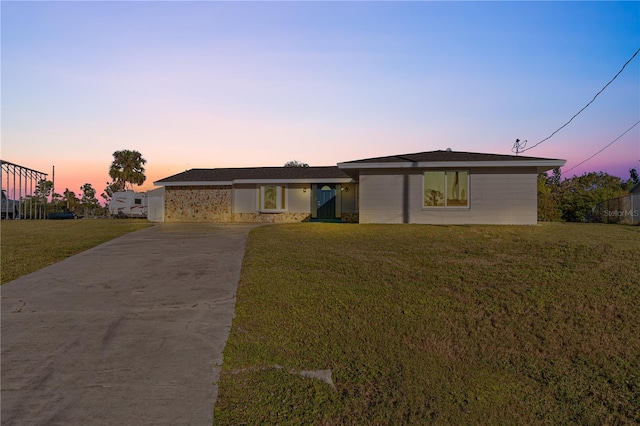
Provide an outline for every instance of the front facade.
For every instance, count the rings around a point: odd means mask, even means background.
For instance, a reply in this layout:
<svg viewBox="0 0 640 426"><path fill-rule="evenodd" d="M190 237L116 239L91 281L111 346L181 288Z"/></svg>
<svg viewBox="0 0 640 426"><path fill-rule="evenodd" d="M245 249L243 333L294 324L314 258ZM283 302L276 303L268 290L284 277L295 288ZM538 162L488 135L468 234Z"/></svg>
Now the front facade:
<svg viewBox="0 0 640 426"><path fill-rule="evenodd" d="M531 157L459 152L446 150L367 159L341 163L337 167L205 169L194 169L154 182L164 187L163 221L172 222L298 222L312 220L337 220L345 222L377 223L470 224L537 224L537 174L564 165L565 161Z"/></svg>
<svg viewBox="0 0 640 426"><path fill-rule="evenodd" d="M297 222L313 220L357 221L356 183L351 178L335 167L282 167L219 169L194 169L161 180L154 183L164 187L164 212L162 220L170 222L248 222L271 223Z"/></svg>
<svg viewBox="0 0 640 426"><path fill-rule="evenodd" d="M446 150L367 159L343 163L337 166L358 180L360 199L360 223L410 223L433 224L537 224L537 174L564 165L565 161L530 157L460 152Z"/></svg>

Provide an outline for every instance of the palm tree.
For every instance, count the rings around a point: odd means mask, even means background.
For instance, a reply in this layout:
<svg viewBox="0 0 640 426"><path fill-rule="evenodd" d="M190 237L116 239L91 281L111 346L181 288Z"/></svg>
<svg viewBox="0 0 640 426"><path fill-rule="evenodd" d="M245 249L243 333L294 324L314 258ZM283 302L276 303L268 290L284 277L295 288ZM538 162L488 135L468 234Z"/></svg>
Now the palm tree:
<svg viewBox="0 0 640 426"><path fill-rule="evenodd" d="M146 179L144 165L146 161L138 151L132 150L121 150L113 153L114 159L110 167L109 174L115 184L126 190L127 189L133 189L133 185L142 185Z"/></svg>

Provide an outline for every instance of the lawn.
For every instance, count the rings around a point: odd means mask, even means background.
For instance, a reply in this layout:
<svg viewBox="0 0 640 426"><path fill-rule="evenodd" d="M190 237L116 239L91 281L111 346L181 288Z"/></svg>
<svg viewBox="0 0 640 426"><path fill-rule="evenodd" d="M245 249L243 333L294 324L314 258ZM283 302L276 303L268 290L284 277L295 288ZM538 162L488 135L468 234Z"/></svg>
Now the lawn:
<svg viewBox="0 0 640 426"><path fill-rule="evenodd" d="M236 314L225 351L214 417L214 424L316 424L320 425L475 424L640 424L640 227L581 224L544 224L540 226L457 226L296 224L258 227L251 232L237 294ZM332 384L299 373L311 370L330 370Z"/></svg>
<svg viewBox="0 0 640 426"><path fill-rule="evenodd" d="M82 219L84 220L4 220L0 221L0 243L1 283L4 284L17 278L122 235L152 225L147 220Z"/></svg>

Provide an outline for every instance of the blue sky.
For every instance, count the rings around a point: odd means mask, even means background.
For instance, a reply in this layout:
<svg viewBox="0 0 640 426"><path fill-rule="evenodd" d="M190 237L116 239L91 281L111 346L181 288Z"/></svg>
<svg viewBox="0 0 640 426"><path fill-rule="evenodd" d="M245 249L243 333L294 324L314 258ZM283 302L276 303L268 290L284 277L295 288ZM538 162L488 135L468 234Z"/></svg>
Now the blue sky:
<svg viewBox="0 0 640 426"><path fill-rule="evenodd" d="M152 181L195 167L279 166L292 158L318 166L370 157L451 148L457 151L509 153L516 138L527 140L530 146L548 136L584 106L640 47L640 2L5 2L0 3L2 24L2 159L48 173L56 166L56 191L76 190L87 181L102 192L114 150L137 149L147 160L148 190ZM592 104L557 135L525 153L531 156L568 159L566 170L598 151L640 119L640 54ZM604 152L568 174L601 170L627 179L629 167L640 167L640 124Z"/></svg>

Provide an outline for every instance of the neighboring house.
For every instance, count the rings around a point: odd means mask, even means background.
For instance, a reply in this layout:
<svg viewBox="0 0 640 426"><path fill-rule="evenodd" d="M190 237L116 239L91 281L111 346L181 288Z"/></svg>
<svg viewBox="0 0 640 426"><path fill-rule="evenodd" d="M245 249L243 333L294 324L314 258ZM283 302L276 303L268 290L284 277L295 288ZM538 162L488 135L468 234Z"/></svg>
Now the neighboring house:
<svg viewBox="0 0 640 426"><path fill-rule="evenodd" d="M214 169L194 169L154 182L155 186L164 186L164 222L296 222L310 220L341 220L347 222L378 223L473 224L537 224L537 174L565 165L565 160L505 155L459 152L447 150L366 159L340 163L335 167L281 167ZM150 212L155 217L160 215Z"/></svg>
<svg viewBox="0 0 640 426"><path fill-rule="evenodd" d="M5 190L1 190L1 198L0 219L15 219L19 218L19 202L15 200L12 200L7 197Z"/></svg>
<svg viewBox="0 0 640 426"><path fill-rule="evenodd" d="M635 185L635 186L631 188L630 193L635 195L636 194L640 194L640 182Z"/></svg>

